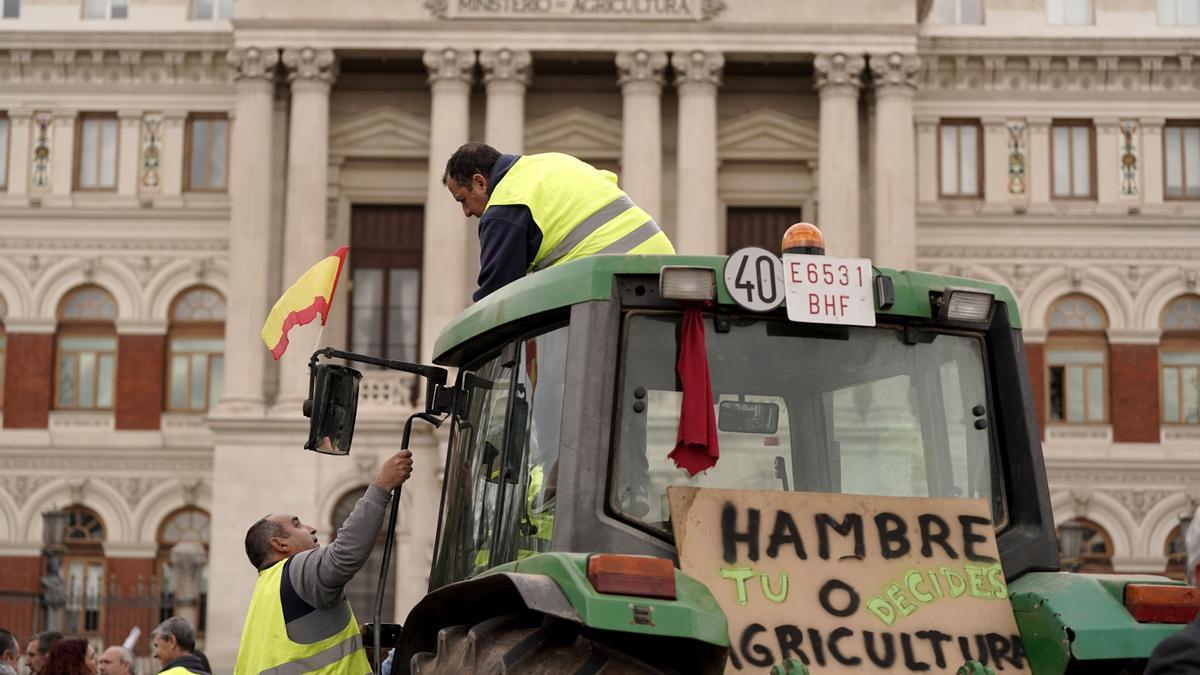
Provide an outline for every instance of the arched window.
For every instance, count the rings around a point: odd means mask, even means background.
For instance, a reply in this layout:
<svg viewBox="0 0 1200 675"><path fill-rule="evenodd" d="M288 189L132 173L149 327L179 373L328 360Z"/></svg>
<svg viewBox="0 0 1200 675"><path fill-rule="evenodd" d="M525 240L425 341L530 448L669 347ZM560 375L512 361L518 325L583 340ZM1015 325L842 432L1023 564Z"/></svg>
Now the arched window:
<svg viewBox="0 0 1200 675"><path fill-rule="evenodd" d="M111 296L104 290L95 286L82 286L71 291L61 301L58 312L57 365L55 408L65 410L111 410L114 405L117 341L114 323L117 317L117 307Z"/></svg>
<svg viewBox="0 0 1200 675"><path fill-rule="evenodd" d="M372 551L361 571L344 587L355 615L365 621L370 621L373 614L378 575L382 559L385 536L385 531L381 528ZM335 539L337 530L351 513L355 505L367 489L366 484L346 492L335 504L331 520L331 539ZM381 622L393 622L395 590L395 583L389 583L384 598L381 618ZM392 556L393 564L397 559L397 551L393 548Z"/></svg>
<svg viewBox="0 0 1200 675"><path fill-rule="evenodd" d="M65 579L66 604L64 616L65 632L88 635L99 635L102 625L103 594L105 587L105 570L104 545L106 534L104 523L94 511L82 505L73 505L63 510L68 514L63 542L66 552L63 563L63 575Z"/></svg>
<svg viewBox="0 0 1200 675"><path fill-rule="evenodd" d="M1160 359L1162 390L1162 422L1168 424L1200 424L1200 296L1190 295L1176 298L1165 307L1161 319L1163 334L1160 351Z"/></svg>
<svg viewBox="0 0 1200 675"><path fill-rule="evenodd" d="M195 626L198 634L203 634L206 627L207 576L210 529L210 515L204 510L194 507L186 507L169 514L162 522L159 528L157 538L156 572L160 581L160 621L180 614L180 584L194 584L197 603ZM172 553L181 543L193 557L202 551L203 556L199 565L190 564L188 559L172 561ZM180 577L185 575L193 575L189 580ZM195 562L198 558L192 557L191 562Z"/></svg>
<svg viewBox="0 0 1200 675"><path fill-rule="evenodd" d="M1058 300L1050 307L1047 317L1048 334L1046 352L1046 388L1048 417L1050 422L1083 423L1101 423L1107 421L1107 365L1108 349L1105 331L1109 323L1103 309L1092 299L1081 295L1069 295Z"/></svg>
<svg viewBox="0 0 1200 675"><path fill-rule="evenodd" d="M168 334L167 410L179 412L203 412L215 404L220 395L223 382L223 369L225 302L220 293L208 287L198 287L182 292L172 304Z"/></svg>
<svg viewBox="0 0 1200 675"><path fill-rule="evenodd" d="M1077 518L1057 527L1061 562L1064 568L1071 571L1089 573L1112 573L1112 568L1113 547L1111 538L1101 526L1092 521L1082 518ZM1075 533L1068 532L1072 529L1076 529Z"/></svg>
<svg viewBox="0 0 1200 675"><path fill-rule="evenodd" d="M1164 554L1167 559L1165 575L1171 578L1179 580L1186 580L1187 574L1186 568L1187 554L1184 534L1178 524L1171 531L1164 544Z"/></svg>

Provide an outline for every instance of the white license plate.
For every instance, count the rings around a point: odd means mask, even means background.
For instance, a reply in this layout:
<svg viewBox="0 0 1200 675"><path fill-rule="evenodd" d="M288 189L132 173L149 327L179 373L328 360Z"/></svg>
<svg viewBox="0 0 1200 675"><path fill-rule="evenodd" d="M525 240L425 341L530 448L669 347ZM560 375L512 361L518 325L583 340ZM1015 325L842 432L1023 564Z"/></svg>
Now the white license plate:
<svg viewBox="0 0 1200 675"><path fill-rule="evenodd" d="M798 322L868 326L875 326L875 311L873 293L872 265L869 259L834 258L816 255L783 254L785 298L789 320Z"/></svg>

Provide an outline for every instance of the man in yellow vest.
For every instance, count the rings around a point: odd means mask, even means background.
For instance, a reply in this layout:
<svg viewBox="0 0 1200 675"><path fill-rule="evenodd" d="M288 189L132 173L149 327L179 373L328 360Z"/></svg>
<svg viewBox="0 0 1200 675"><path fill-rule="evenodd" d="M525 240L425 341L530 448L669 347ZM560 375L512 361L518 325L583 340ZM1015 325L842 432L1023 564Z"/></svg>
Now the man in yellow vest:
<svg viewBox="0 0 1200 675"><path fill-rule="evenodd" d="M616 174L599 170L572 156L556 153L525 155L504 154L484 143L466 143L449 158L442 181L467 215L479 217L480 261L479 288L473 295L476 301L531 272L589 255L606 254L674 254L674 247L650 215L641 209L618 187Z"/></svg>
<svg viewBox="0 0 1200 675"><path fill-rule="evenodd" d="M356 620L343 588L363 566L371 552L384 519L391 491L405 482L412 473L412 453L404 450L386 460L377 476L340 528L333 543L321 549L314 528L301 522L297 516L278 514L266 516L250 527L245 540L246 555L259 574L243 630L234 675L303 673L365 675L371 672Z"/></svg>
<svg viewBox="0 0 1200 675"><path fill-rule="evenodd" d="M151 633L153 656L158 659L162 668L158 673L169 675L208 675L211 671L207 663L195 651L195 631L186 619L177 616L168 618L156 627Z"/></svg>

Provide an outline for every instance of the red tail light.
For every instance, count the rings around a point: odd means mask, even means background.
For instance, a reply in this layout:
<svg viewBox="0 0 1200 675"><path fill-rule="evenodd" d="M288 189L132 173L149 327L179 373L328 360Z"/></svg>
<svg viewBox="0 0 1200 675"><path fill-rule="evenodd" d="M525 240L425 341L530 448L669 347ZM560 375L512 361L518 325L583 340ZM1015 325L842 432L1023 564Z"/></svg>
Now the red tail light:
<svg viewBox="0 0 1200 675"><path fill-rule="evenodd" d="M1125 587L1125 607L1138 622L1147 623L1159 623L1182 624L1190 623L1200 611L1200 592L1195 587L1141 584L1130 584Z"/></svg>
<svg viewBox="0 0 1200 675"><path fill-rule="evenodd" d="M660 598L672 600L676 598L674 567L670 560L654 557L611 554L597 554L590 557L588 563L588 579L598 593Z"/></svg>

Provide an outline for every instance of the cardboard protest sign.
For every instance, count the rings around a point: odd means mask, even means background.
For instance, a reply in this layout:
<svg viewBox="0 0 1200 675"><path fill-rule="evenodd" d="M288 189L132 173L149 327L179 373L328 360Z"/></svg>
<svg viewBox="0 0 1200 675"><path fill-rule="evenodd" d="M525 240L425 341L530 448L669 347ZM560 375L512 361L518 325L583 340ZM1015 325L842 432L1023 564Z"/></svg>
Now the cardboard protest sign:
<svg viewBox="0 0 1200 675"><path fill-rule="evenodd" d="M708 585L729 619L730 661L727 672L765 672L788 657L797 659L818 673L953 673L968 660L979 661L999 672L1028 672L999 559L988 504L982 500L909 498L815 493L726 490L670 486L668 492L681 570Z"/></svg>

